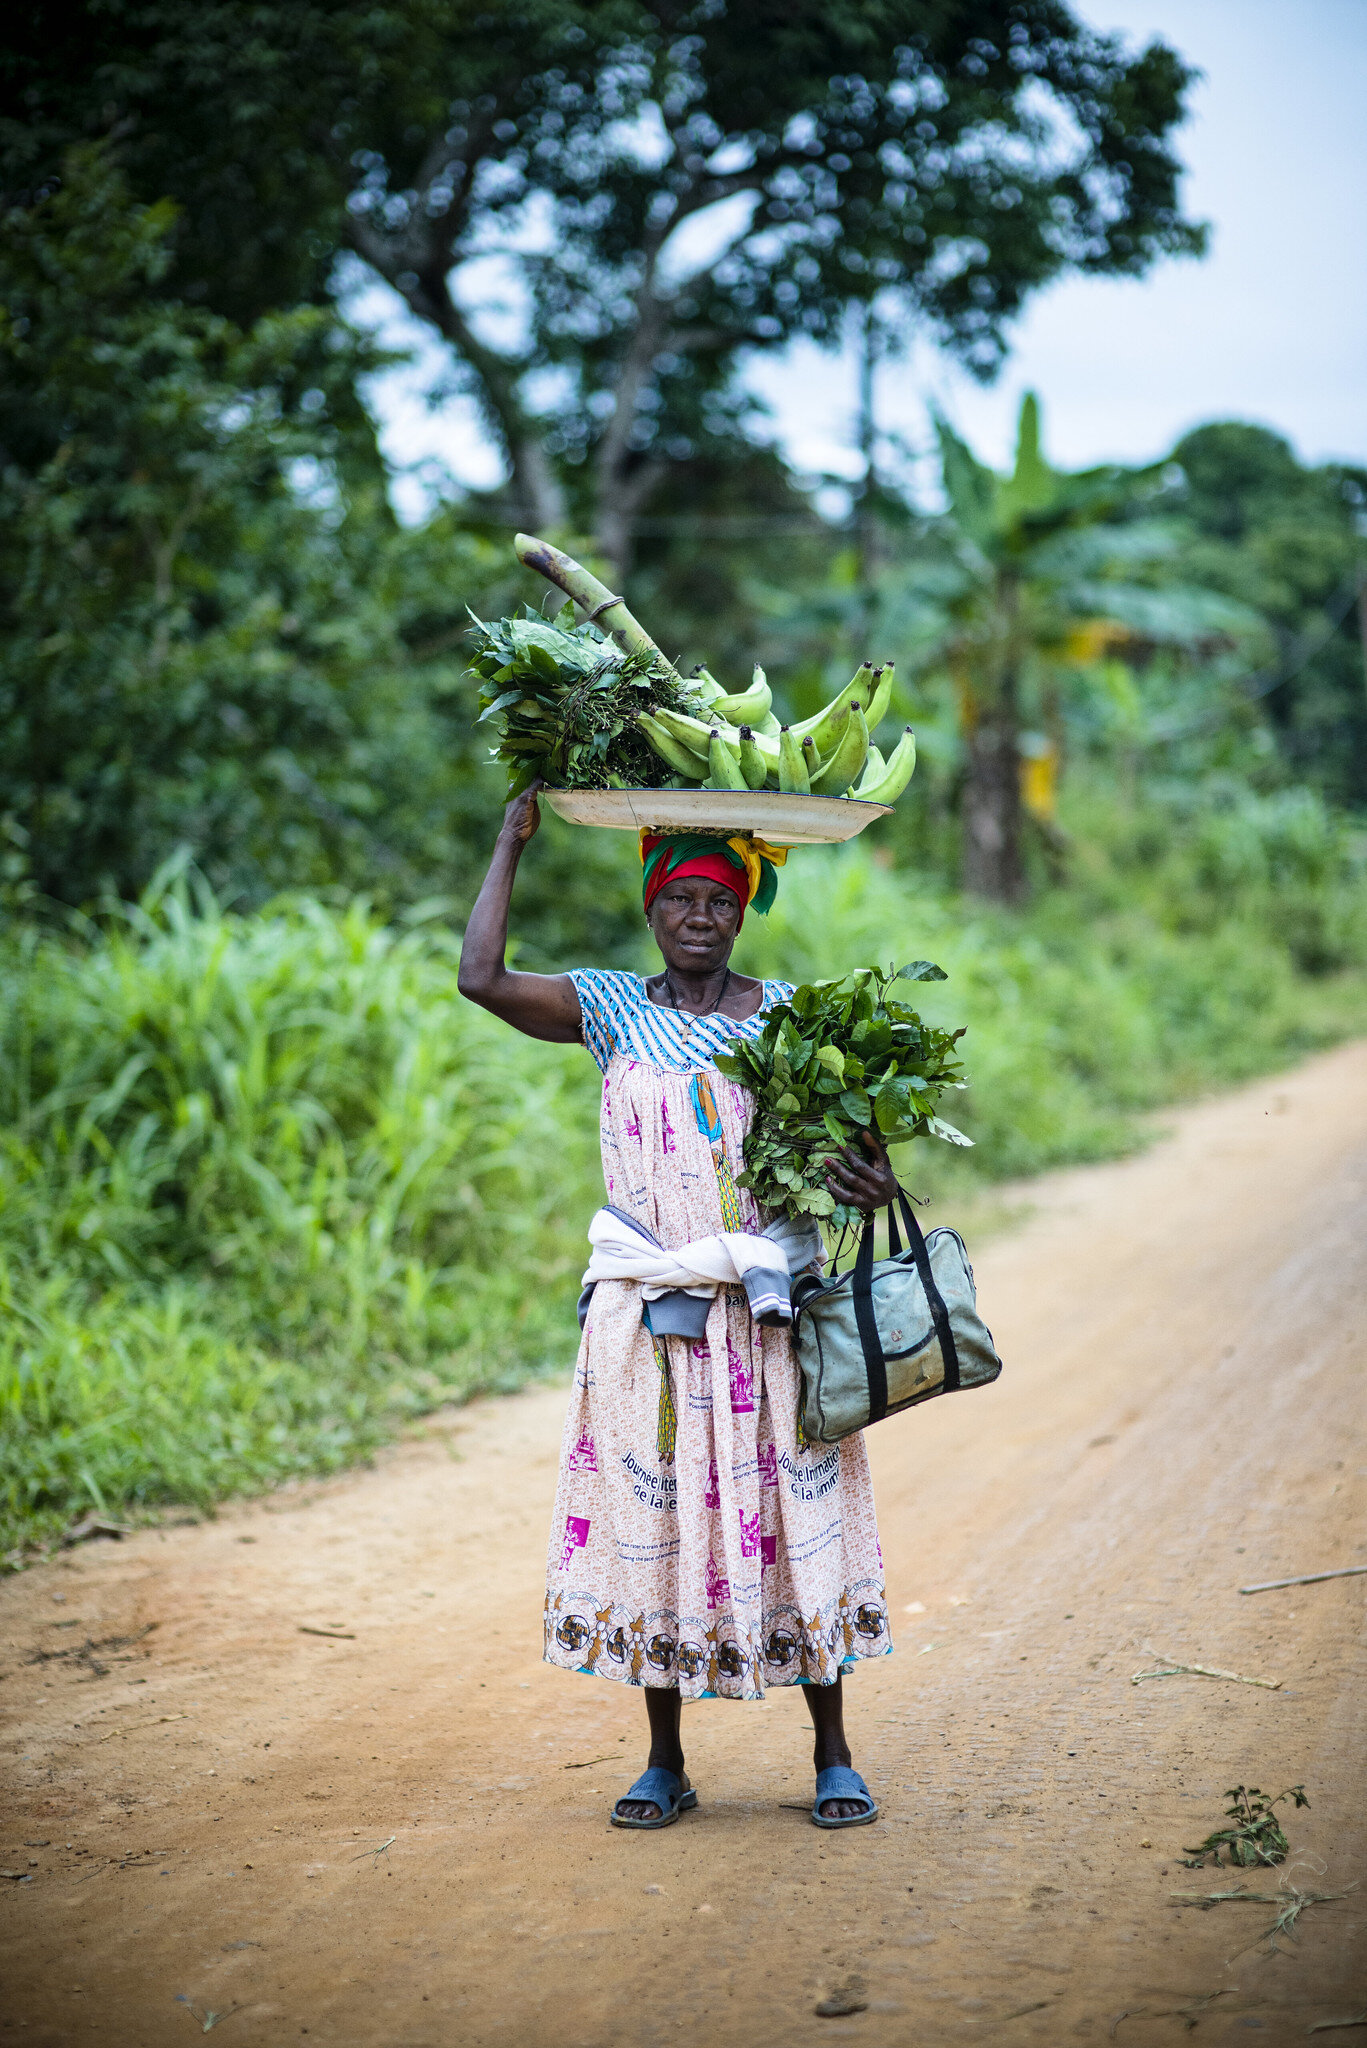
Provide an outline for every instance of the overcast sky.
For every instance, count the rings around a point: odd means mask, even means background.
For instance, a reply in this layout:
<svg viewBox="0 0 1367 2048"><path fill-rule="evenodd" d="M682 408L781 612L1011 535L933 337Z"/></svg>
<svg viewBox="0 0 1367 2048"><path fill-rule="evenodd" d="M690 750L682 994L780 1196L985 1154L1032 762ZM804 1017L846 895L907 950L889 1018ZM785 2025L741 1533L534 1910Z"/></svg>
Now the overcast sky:
<svg viewBox="0 0 1367 2048"><path fill-rule="evenodd" d="M1183 189L1187 213L1211 222L1211 252L1202 262L1165 262L1140 281L1065 281L1034 300L1013 334L1011 354L996 384L980 388L928 345L880 369L877 399L880 425L924 443L926 397L934 395L989 460L1004 461L1021 392L1035 387L1044 404L1047 451L1066 466L1158 456L1190 425L1215 417L1254 419L1284 431L1304 459L1367 459L1367 0L1081 0L1082 17L1140 43L1159 34L1205 73L1176 146L1190 170ZM394 295L378 285L363 302L393 341L419 341L420 361L378 383L374 397L387 454L397 468L435 456L456 480L487 487L501 471L469 405L455 400L430 413L421 398L442 370L441 348L404 316ZM853 363L801 344L782 356L756 359L748 378L772 407L772 431L800 468L855 476ZM411 516L425 494L400 483L398 497Z"/></svg>

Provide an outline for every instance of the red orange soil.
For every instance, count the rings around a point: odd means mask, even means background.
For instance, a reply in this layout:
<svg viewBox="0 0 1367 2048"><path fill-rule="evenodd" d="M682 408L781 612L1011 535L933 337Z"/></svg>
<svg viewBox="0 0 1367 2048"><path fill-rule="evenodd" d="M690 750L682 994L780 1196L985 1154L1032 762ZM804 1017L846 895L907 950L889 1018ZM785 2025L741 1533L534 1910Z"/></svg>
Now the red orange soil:
<svg viewBox="0 0 1367 2048"><path fill-rule="evenodd" d="M1228 1888L1235 1876L1183 1871L1177 1856L1218 1822L1226 1785L1306 1783L1313 1805L1288 1823L1301 1884L1332 1891L1365 1879L1363 1577L1241 1598L1241 1583L1367 1561L1367 1045L1182 1113L1147 1156L1033 1186L1029 1219L979 1249L978 1284L1008 1368L997 1387L893 1419L871 1438L898 1650L848 1681L855 1757L885 1805L877 1826L834 1836L810 1828L809 1731L797 1694L689 1708L683 1728L701 1811L657 1837L610 1831L605 1809L644 1761L638 1698L539 1664L542 1561L564 1393L541 1390L451 1413L365 1471L225 1511L217 1521L89 1545L4 1586L0 1629L9 1795L0 1863L33 1879L7 1885L4 2038L34 2044L187 2042L213 2012L224 2048L343 2047L787 2048L840 2039L887 2048L1087 2041L1143 2045L1185 2039L1184 2006L1207 2042L1288 2043L1367 2008L1364 1893L1306 1911L1291 1952L1267 1959L1255 1943L1272 1907L1174 1908L1172 1890ZM1280 1691L1186 1677L1131 1684L1150 1646L1179 1658L1285 1681ZM32 1655L154 1624L101 1678L73 1657L34 1665ZM836 1989L865 2009L838 2019L814 2011Z"/></svg>

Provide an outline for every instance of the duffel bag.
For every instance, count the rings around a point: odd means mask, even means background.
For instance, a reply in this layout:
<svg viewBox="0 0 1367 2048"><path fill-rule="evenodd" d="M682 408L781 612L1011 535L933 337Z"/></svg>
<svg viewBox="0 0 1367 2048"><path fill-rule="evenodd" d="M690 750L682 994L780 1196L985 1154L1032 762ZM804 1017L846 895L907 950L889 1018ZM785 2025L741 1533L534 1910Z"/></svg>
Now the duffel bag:
<svg viewBox="0 0 1367 2048"><path fill-rule="evenodd" d="M908 1245L903 1249L892 1204L887 1208L890 1257L873 1261L875 1216L866 1221L853 1267L822 1279L806 1275L793 1286L794 1338L803 1384L801 1420L807 1437L830 1444L935 1395L992 1383L1003 1369L990 1333L978 1311L973 1273L962 1238L950 1227L937 1227L925 1236L904 1193L898 1194Z"/></svg>

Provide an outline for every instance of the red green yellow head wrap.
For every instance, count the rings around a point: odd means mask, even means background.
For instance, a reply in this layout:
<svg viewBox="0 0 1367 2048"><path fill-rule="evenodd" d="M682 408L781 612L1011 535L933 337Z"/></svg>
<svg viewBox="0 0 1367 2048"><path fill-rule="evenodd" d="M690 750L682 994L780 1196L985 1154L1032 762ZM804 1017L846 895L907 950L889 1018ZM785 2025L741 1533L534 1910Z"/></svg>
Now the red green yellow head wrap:
<svg viewBox="0 0 1367 2048"><path fill-rule="evenodd" d="M750 903L761 913L768 912L777 891L777 868L786 862L787 848L775 848L764 841L739 834L724 839L714 834L687 832L656 834L641 830L640 847L643 870L643 901L646 912L667 881L689 875L703 876L734 892L740 900L741 912L738 928Z"/></svg>

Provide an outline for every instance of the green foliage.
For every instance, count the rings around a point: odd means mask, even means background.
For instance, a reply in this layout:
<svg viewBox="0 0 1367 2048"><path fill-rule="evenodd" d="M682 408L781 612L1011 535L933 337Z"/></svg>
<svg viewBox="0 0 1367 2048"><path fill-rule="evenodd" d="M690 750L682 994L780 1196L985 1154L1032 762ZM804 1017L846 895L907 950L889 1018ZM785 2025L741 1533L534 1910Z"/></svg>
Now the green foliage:
<svg viewBox="0 0 1367 2048"><path fill-rule="evenodd" d="M377 604L352 593L351 539L330 514L355 455L347 429L359 417L352 381L367 359L330 313L310 308L267 317L250 331L158 298L173 209L133 207L99 154L73 156L60 190L34 207L9 211L0 241L5 468L0 479L0 713L8 736L0 772L0 806L24 833L33 881L44 894L81 902L106 887L134 893L179 841L211 847L220 878L237 880L250 871L322 881L328 868L301 845L301 812L334 859L365 813L353 786L377 706L365 702L362 679L391 649Z"/></svg>
<svg viewBox="0 0 1367 2048"><path fill-rule="evenodd" d="M817 1215L839 1229L857 1221L857 1212L832 1197L824 1181L833 1155L873 1127L890 1146L933 1135L962 1146L972 1142L934 1112L946 1089L966 1087L954 1050L962 1031L945 1032L927 1024L897 988L900 981L931 982L947 978L932 962L921 961L884 974L876 966L856 969L838 979L797 986L789 1002L773 1008L758 1039L735 1039L731 1053L717 1058L718 1069L756 1094L756 1108L744 1145L745 1172L738 1177L766 1210L792 1216Z"/></svg>
<svg viewBox="0 0 1367 2048"><path fill-rule="evenodd" d="M594 1205L596 1093L583 1053L530 1045L456 996L457 942L431 921L387 928L361 902L335 912L303 898L237 917L180 880L77 944L23 930L6 941L0 1049L0 1297L6 1306L0 1352L0 1491L9 1528L52 1525L81 1507L210 1499L355 1456L422 1407L517 1381L568 1354L583 1221Z"/></svg>
<svg viewBox="0 0 1367 2048"><path fill-rule="evenodd" d="M286 899L253 914L227 913L186 879L162 881L137 909L61 932L13 922L0 938L0 1486L12 1541L55 1529L93 1505L108 1512L214 1498L355 1458L428 1405L569 1366L585 1221L602 1195L597 1154L598 1075L582 1050L525 1041L457 997L457 941L430 912L387 922L366 905ZM890 952L936 955L952 980L916 984L922 1019L945 1036L962 1025L973 1086L954 1113L976 1148L915 1147L914 1185L939 1205L1005 1176L1111 1155L1142 1137L1141 1113L1211 1085L1257 1073L1363 1026L1367 1016L1367 892L1362 849L1323 806L1214 786L1135 806L1081 779L1066 818L1081 850L1073 883L1019 915L966 910L924 876L896 873L864 847L795 852L770 917L745 920L736 966L809 985ZM595 901L633 900L639 933L639 869L632 847L547 820L522 865L513 927L530 904L549 932L563 879L581 890L569 914L591 934ZM554 943L582 962L604 955L563 926Z"/></svg>
<svg viewBox="0 0 1367 2048"><path fill-rule="evenodd" d="M493 719L500 736L493 755L508 767L508 797L513 798L539 776L554 788L657 787L660 764L637 724L638 715L658 702L673 710L697 712L697 707L647 653L624 653L591 623L577 624L574 603L565 603L552 625L529 607L522 617L475 624L471 672L480 679L480 724Z"/></svg>
<svg viewBox="0 0 1367 2048"><path fill-rule="evenodd" d="M948 1001L931 985L919 995L923 1014L940 1028L966 1027L962 1050L972 1083L953 1113L976 1149L917 1148L914 1187L936 1196L1049 1167L1104 1158L1138 1141L1141 1114L1220 1082L1239 1081L1367 1025L1367 847L1313 799L1305 807L1226 786L1177 786L1158 800L1126 805L1109 777L1080 777L1062 816L1077 850L1068 888L1043 891L1023 915L970 906L914 873L890 872L860 843L842 852L792 854L769 918L746 920L735 961L750 973L802 982L858 966L881 952L933 956L948 973Z"/></svg>
<svg viewBox="0 0 1367 2048"><path fill-rule="evenodd" d="M1275 1807L1290 1798L1297 1810L1310 1806L1302 1785L1293 1786L1273 1797L1262 1796L1259 1788L1239 1786L1226 1790L1228 1827L1212 1832L1199 1847L1189 1848L1183 1866L1200 1869L1208 1860L1219 1866L1222 1850L1232 1866L1241 1867L1274 1866L1283 1862L1289 1852L1289 1841L1275 1814Z"/></svg>
<svg viewBox="0 0 1367 2048"><path fill-rule="evenodd" d="M1343 464L1303 465L1282 436L1252 424L1217 420L1181 439L1172 455L1179 472L1165 494L1166 507L1183 518L1182 572L1260 613L1270 625L1275 644L1243 686L1266 716L1287 774L1312 783L1336 801L1367 805L1367 674L1358 593L1365 570L1361 521L1367 502L1367 470Z"/></svg>
<svg viewBox="0 0 1367 2048"><path fill-rule="evenodd" d="M366 889L383 908L446 895L460 912L471 902L502 811L501 777L475 753L463 651L469 603L510 609L522 579L504 544L474 538L448 510L414 533L396 527L354 380L371 359L330 310L306 308L261 319L251 331L159 296L173 228L170 208L134 205L105 153L77 153L58 190L0 223L0 446L0 723L0 825L12 901L18 895L86 906L108 893L132 899L176 850L187 848L222 897L252 904L285 887ZM637 939L640 897L616 890L605 848L572 844L557 827L545 836L558 858L528 892L522 929L529 965L556 966L585 952L620 961Z"/></svg>
<svg viewBox="0 0 1367 2048"><path fill-rule="evenodd" d="M476 10L415 0L263 9L249 0L215 0L181 11L139 0L109 0L75 35L55 36L45 14L20 24L7 50L0 150L7 188L41 186L71 143L113 129L138 199L173 198L183 210L168 283L175 294L249 324L268 309L322 297L332 259L356 250L451 344L507 452L521 520L543 531L571 501L586 498L614 557L633 517L671 474L738 446L737 362L801 333L834 340L850 305L899 289L946 343L983 374L1001 361L1004 327L1032 293L1066 270L1136 275L1162 255L1199 252L1205 231L1181 215L1173 132L1183 119L1191 70L1161 41L1133 53L1055 0L982 0L973 8L928 9L922 0L792 0L783 10L546 0L497 0ZM500 348L471 322L455 273L492 253L516 277L530 314L526 337ZM665 248L672 229L696 213L740 197L732 234L678 287ZM548 412L531 398L528 373L557 372L557 402Z"/></svg>

